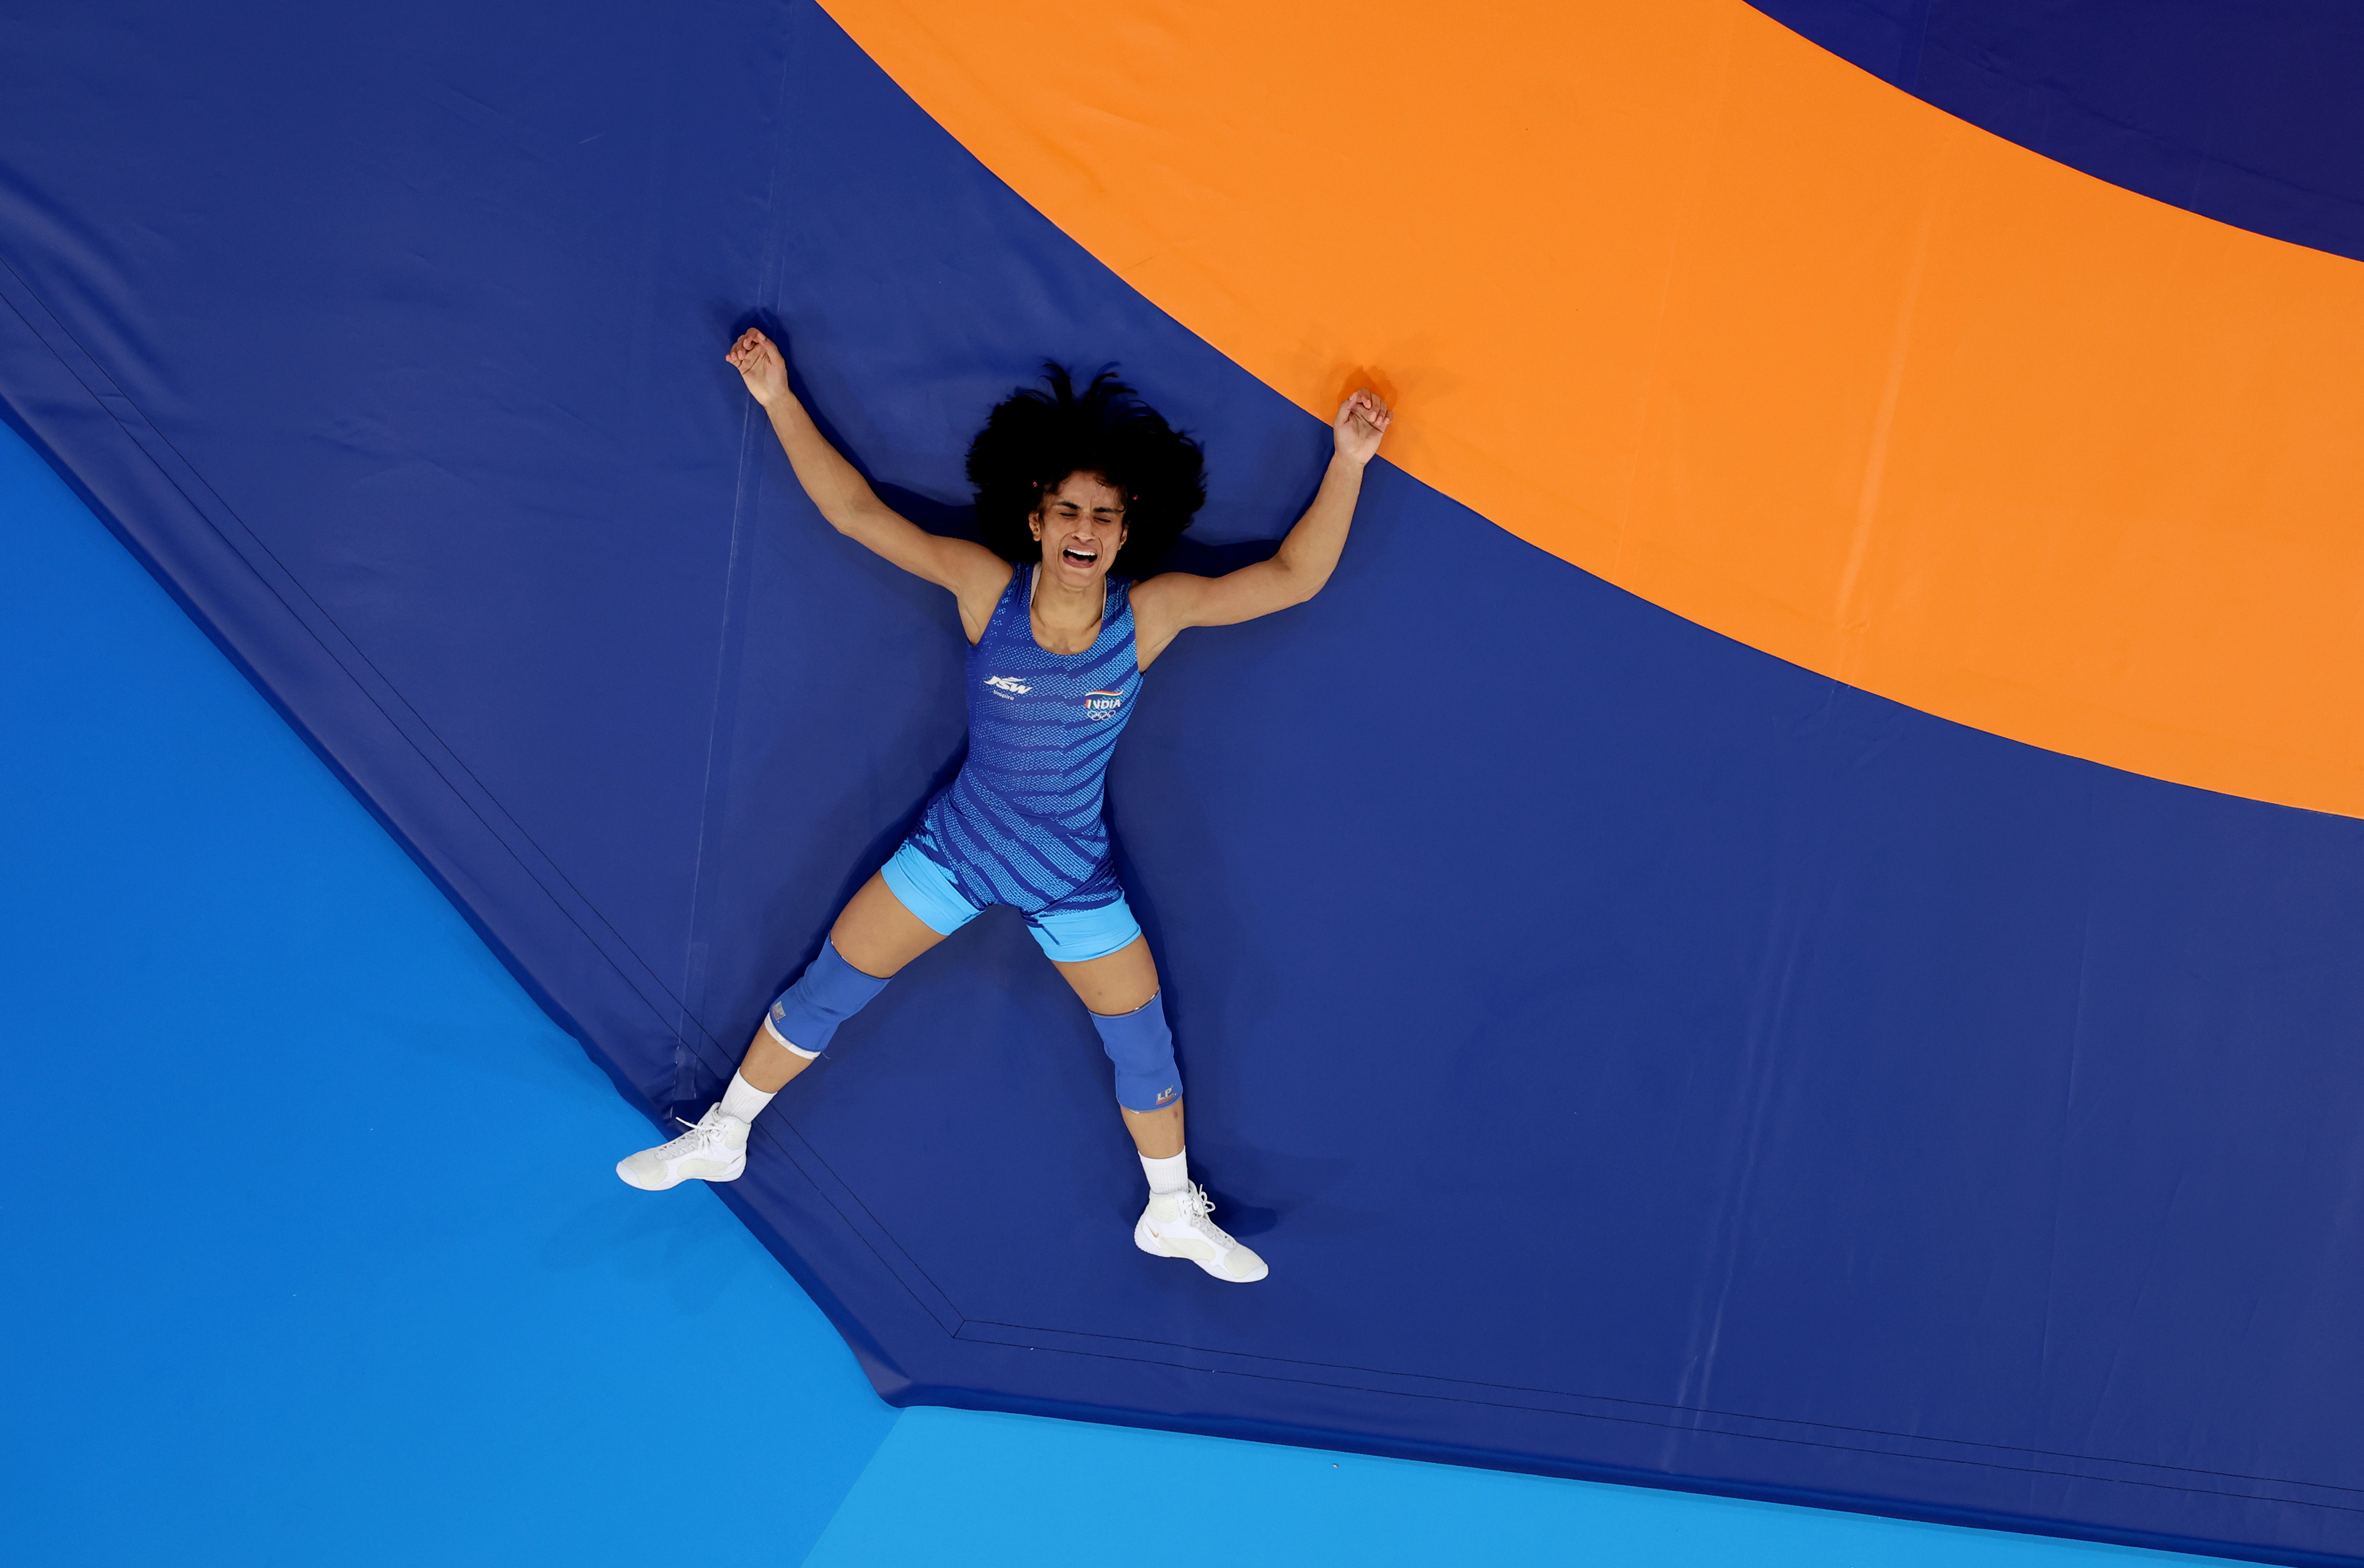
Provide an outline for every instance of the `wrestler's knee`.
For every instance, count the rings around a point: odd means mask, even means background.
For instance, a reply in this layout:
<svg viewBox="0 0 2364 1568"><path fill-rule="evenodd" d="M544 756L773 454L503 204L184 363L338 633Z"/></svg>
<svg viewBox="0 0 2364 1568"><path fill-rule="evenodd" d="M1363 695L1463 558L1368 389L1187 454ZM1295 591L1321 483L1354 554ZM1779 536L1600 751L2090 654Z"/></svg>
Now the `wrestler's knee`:
<svg viewBox="0 0 2364 1568"><path fill-rule="evenodd" d="M1180 1102L1181 1091L1178 1068L1160 995L1153 994L1147 1002L1129 1012L1115 1014L1091 1014L1093 1023L1114 1069L1116 1099L1125 1109L1143 1114L1162 1110Z"/></svg>
<svg viewBox="0 0 2364 1568"><path fill-rule="evenodd" d="M796 982L774 1002L763 1026L784 1047L807 1059L819 1056L827 1047L840 1025L871 1001L887 984L887 978L868 974L852 966L831 940Z"/></svg>

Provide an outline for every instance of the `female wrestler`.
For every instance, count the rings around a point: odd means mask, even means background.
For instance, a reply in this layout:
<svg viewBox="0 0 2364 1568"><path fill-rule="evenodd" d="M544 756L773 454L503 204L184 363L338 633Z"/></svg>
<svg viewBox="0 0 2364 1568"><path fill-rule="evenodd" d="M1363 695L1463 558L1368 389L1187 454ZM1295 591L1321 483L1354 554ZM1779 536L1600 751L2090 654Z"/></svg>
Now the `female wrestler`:
<svg viewBox="0 0 2364 1568"><path fill-rule="evenodd" d="M770 421L808 495L831 525L898 566L954 593L967 640L969 753L956 778L930 802L918 828L842 911L820 956L768 1010L723 1098L683 1137L623 1159L618 1173L632 1186L661 1191L686 1180L730 1181L743 1172L750 1122L902 968L995 902L1011 904L1085 1005L1115 1067L1115 1094L1152 1193L1133 1235L1143 1251L1190 1260L1221 1281L1262 1280L1267 1265L1211 1222L1206 1193L1188 1177L1181 1089L1154 961L1114 876L1103 809L1103 775L1144 672L1184 628L1240 622L1310 599L1339 561L1367 464L1391 419L1379 398L1358 390L1334 418L1333 452L1315 499L1271 559L1216 578L1173 573L1141 581L1205 500L1199 449L1106 375L1078 396L1064 372L1053 371L1050 394L1022 390L996 407L967 457L986 545L929 534L890 510L820 432L790 387L778 347L751 329L727 353Z"/></svg>

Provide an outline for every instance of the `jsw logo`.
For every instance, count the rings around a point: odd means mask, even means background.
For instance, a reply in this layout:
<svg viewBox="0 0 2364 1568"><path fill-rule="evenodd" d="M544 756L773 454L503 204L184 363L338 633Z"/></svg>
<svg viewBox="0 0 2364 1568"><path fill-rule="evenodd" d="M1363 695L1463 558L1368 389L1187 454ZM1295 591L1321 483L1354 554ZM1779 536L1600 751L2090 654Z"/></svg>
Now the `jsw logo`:
<svg viewBox="0 0 2364 1568"><path fill-rule="evenodd" d="M1026 693L1031 690L1031 686L1013 678L995 676L987 678L983 684L996 690L998 694L1012 700L1018 695Z"/></svg>

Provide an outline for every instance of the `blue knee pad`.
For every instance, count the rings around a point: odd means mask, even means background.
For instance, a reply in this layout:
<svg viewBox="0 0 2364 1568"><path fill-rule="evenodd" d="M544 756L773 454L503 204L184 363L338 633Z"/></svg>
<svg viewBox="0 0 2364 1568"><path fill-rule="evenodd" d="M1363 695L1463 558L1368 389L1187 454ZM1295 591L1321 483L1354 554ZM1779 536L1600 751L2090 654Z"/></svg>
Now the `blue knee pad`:
<svg viewBox="0 0 2364 1568"><path fill-rule="evenodd" d="M829 941L797 982L774 1002L764 1025L784 1047L807 1058L820 1055L842 1023L865 1006L889 981L854 969Z"/></svg>
<svg viewBox="0 0 2364 1568"><path fill-rule="evenodd" d="M1113 1016L1092 1014L1091 1018L1115 1070L1115 1093L1120 1105L1140 1114L1161 1110L1178 1103L1181 1097L1179 1075L1160 993L1132 1013Z"/></svg>

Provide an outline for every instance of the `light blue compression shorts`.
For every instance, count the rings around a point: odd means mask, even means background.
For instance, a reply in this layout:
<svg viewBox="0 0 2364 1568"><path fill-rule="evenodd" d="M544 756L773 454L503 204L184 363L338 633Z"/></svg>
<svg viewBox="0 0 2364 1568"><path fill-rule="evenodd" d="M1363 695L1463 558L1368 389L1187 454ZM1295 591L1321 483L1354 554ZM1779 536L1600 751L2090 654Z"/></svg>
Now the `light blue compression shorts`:
<svg viewBox="0 0 2364 1568"><path fill-rule="evenodd" d="M1141 935L1141 929L1121 894L1113 903L1076 911L1055 908L1025 917L1030 933L1045 954L1055 962L1082 962L1120 951ZM947 936L984 912L966 899L942 867L907 840L881 869L881 877L905 908L932 930Z"/></svg>

